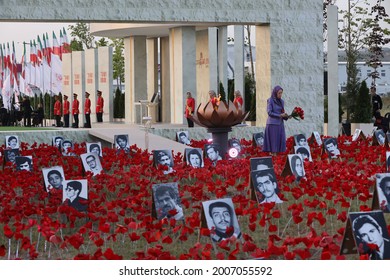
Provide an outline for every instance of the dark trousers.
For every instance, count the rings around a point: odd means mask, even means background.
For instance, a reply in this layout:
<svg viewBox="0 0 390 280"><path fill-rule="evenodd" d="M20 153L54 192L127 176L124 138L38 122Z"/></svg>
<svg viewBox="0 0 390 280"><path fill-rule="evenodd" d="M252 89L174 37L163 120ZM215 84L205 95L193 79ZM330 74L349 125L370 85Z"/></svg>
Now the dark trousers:
<svg viewBox="0 0 390 280"><path fill-rule="evenodd" d="M31 125L31 113L27 113L29 114L25 114L24 117L24 126L30 127Z"/></svg>
<svg viewBox="0 0 390 280"><path fill-rule="evenodd" d="M69 127L69 114L65 114L64 117L64 127Z"/></svg>
<svg viewBox="0 0 390 280"><path fill-rule="evenodd" d="M56 127L60 127L61 126L61 122L60 124L61 121L61 119L60 115L55 115L56 123Z"/></svg>
<svg viewBox="0 0 390 280"><path fill-rule="evenodd" d="M189 118L187 118L188 126L189 127L194 127L194 122Z"/></svg>
<svg viewBox="0 0 390 280"><path fill-rule="evenodd" d="M87 128L91 128L91 125L90 114L85 114L85 126L83 127Z"/></svg>
<svg viewBox="0 0 390 280"><path fill-rule="evenodd" d="M74 114L73 116L74 120L74 122L72 126L74 128L78 128L79 126L79 116L78 114Z"/></svg>
<svg viewBox="0 0 390 280"><path fill-rule="evenodd" d="M97 122L103 122L103 113L98 113L96 114L97 116Z"/></svg>

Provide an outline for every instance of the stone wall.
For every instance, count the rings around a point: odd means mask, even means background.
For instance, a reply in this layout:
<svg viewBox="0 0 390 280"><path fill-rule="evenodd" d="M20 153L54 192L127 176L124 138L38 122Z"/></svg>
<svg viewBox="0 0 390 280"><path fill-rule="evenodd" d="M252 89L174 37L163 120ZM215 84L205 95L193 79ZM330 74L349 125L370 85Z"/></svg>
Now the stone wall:
<svg viewBox="0 0 390 280"><path fill-rule="evenodd" d="M25 21L114 22L184 23L187 25L205 22L209 23L228 24L242 23L263 26L269 26L270 43L268 47L269 66L267 65L267 77L263 79L257 73L257 101L258 119L257 126L264 126L266 117L266 101L273 87L278 84L284 88L284 98L286 102L286 111L290 111L296 106L302 107L305 111L305 120L301 122L288 122L286 129L288 135L303 133L308 135L314 130L323 133L323 49L322 34L323 0L204 0L194 1L172 0L147 0L143 1L135 0L100 0L90 1L76 0L72 1L36 0L9 0L0 2L0 19L5 20ZM262 60L257 60L257 65L261 64Z"/></svg>

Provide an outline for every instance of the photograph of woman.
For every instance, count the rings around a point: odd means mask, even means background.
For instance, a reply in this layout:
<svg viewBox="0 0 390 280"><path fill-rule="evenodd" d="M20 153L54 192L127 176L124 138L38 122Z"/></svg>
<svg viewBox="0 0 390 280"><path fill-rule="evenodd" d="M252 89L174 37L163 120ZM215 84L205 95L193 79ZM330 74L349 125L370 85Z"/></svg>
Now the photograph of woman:
<svg viewBox="0 0 390 280"><path fill-rule="evenodd" d="M303 159L301 155L299 154L294 154L292 155L288 155L288 157L290 164L291 170L297 181L298 181L305 176L304 166L303 163Z"/></svg>
<svg viewBox="0 0 390 280"><path fill-rule="evenodd" d="M284 101L282 98L283 90L280 86L276 86L272 91L271 97L267 101L267 110L268 116L265 130L264 135L264 139L263 152L270 152L273 154L286 151L286 135L284 125L284 121L290 119L289 115L285 112L284 105Z"/></svg>

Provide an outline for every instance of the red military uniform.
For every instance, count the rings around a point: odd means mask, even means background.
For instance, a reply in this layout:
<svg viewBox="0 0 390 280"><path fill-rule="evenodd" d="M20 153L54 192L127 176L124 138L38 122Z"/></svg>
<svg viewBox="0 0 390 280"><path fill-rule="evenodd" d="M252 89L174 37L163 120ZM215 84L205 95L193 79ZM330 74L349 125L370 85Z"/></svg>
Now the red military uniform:
<svg viewBox="0 0 390 280"><path fill-rule="evenodd" d="M54 104L54 113L56 121L56 127L60 127L61 125L61 101L60 103L59 98L57 95L55 98L56 100Z"/></svg>
<svg viewBox="0 0 390 280"><path fill-rule="evenodd" d="M85 99L84 108L84 113L86 114L90 114L91 112L91 101L88 97Z"/></svg>
<svg viewBox="0 0 390 280"><path fill-rule="evenodd" d="M86 128L91 128L90 113L91 115L91 100L89 99L89 95L91 95L87 92L85 92L85 96L86 96L84 104L85 123L84 126Z"/></svg>
<svg viewBox="0 0 390 280"><path fill-rule="evenodd" d="M64 115L68 115L69 113L70 106L70 102L68 100L64 100L63 105L63 113Z"/></svg>
<svg viewBox="0 0 390 280"><path fill-rule="evenodd" d="M240 96L238 96L234 98L233 103L236 105L242 106L243 104L243 98Z"/></svg>
<svg viewBox="0 0 390 280"><path fill-rule="evenodd" d="M74 99L72 105L72 114L74 115L79 114L79 101L76 99Z"/></svg>
<svg viewBox="0 0 390 280"><path fill-rule="evenodd" d="M194 112L195 103L195 99L191 97L192 98L187 98L186 101L186 105L185 114L186 118L187 118L193 114Z"/></svg>
<svg viewBox="0 0 390 280"><path fill-rule="evenodd" d="M99 89L97 92L97 96L96 109L97 122L103 122L103 116L104 100L102 96L101 97L102 93Z"/></svg>
<svg viewBox="0 0 390 280"><path fill-rule="evenodd" d="M64 123L64 127L69 127L69 123L70 103L68 100L68 96L66 95L64 95L63 107Z"/></svg>
<svg viewBox="0 0 390 280"><path fill-rule="evenodd" d="M103 113L104 104L104 100L100 95L97 100L96 109L96 113Z"/></svg>
<svg viewBox="0 0 390 280"><path fill-rule="evenodd" d="M61 116L61 102L58 100L57 99L54 105L54 115L57 116Z"/></svg>

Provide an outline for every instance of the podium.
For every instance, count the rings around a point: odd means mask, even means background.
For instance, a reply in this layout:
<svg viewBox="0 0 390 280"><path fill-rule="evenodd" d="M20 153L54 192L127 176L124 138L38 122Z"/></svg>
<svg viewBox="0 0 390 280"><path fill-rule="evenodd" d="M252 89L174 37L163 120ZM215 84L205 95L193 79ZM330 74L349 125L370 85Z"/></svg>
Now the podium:
<svg viewBox="0 0 390 280"><path fill-rule="evenodd" d="M151 119L151 123L155 123L157 114L156 111L157 103L151 102L148 100L139 100L139 102L136 102L134 103L136 112L137 112L137 106L139 106L140 107L139 112L139 116L137 117L136 118L135 122L142 125L142 120L143 122L144 117L150 117Z"/></svg>

